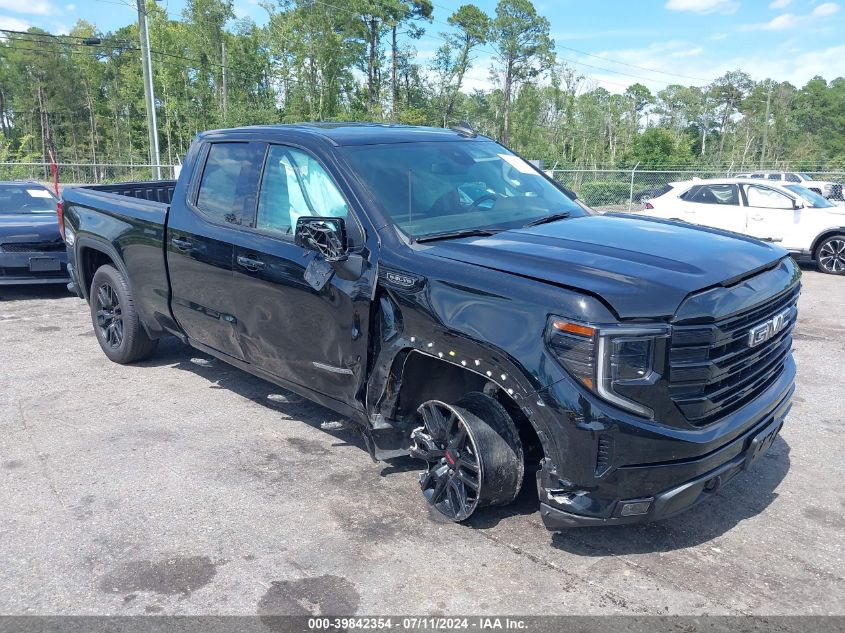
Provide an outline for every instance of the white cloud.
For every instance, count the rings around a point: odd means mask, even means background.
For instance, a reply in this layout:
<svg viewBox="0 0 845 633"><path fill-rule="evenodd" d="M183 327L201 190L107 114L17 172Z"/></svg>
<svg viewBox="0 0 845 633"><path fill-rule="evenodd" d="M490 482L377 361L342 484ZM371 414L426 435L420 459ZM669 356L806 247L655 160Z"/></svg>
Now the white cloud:
<svg viewBox="0 0 845 633"><path fill-rule="evenodd" d="M742 27L745 30L782 31L784 30L793 29L799 26L805 25L819 18L831 16L839 11L839 4L828 2L816 6L810 14L804 15L798 15L791 13L784 13L767 22L746 25Z"/></svg>
<svg viewBox="0 0 845 633"><path fill-rule="evenodd" d="M836 77L845 76L845 43L807 52L804 45L799 53L787 44L777 48L770 48L757 54L744 54L729 58L713 57L709 55L681 58L671 54L680 50L673 47L671 52L653 45L645 48L607 51L602 55L648 68L707 79L702 81L680 77L655 74L640 70L619 68L623 72L628 72L644 77L655 77L650 81L583 68L580 72L589 73L591 79L611 92L619 93L625 90L619 84L629 85L638 81L656 92L662 89L670 82L685 85L704 85L728 71L740 69L746 72L757 82L770 77L778 81L787 81L800 88L815 75L821 75L830 80Z"/></svg>
<svg viewBox="0 0 845 633"><path fill-rule="evenodd" d="M0 16L0 28L9 30L24 31L28 29L31 25L25 21L17 18L5 16Z"/></svg>
<svg viewBox="0 0 845 633"><path fill-rule="evenodd" d="M764 30L775 31L793 28L800 22L801 17L791 13L784 13L774 18L768 22L751 25L742 28L746 28L749 30Z"/></svg>
<svg viewBox="0 0 845 633"><path fill-rule="evenodd" d="M552 37L556 42L570 40L570 41L579 40L604 39L635 36L642 37L661 35L662 31L656 29L652 30L646 29L615 29L613 30L591 31L586 30L578 31L559 31L551 33Z"/></svg>
<svg viewBox="0 0 845 633"><path fill-rule="evenodd" d="M835 14L839 10L839 6L835 3L829 2L818 5L812 12L810 16L817 17L824 17Z"/></svg>
<svg viewBox="0 0 845 633"><path fill-rule="evenodd" d="M695 57L699 56L704 52L704 48L700 46L694 48L678 51L671 53L671 56L675 58L684 58Z"/></svg>
<svg viewBox="0 0 845 633"><path fill-rule="evenodd" d="M735 13L741 4L735 0L668 0L665 6L669 10L675 11L690 12L702 14L719 13L726 14Z"/></svg>
<svg viewBox="0 0 845 633"><path fill-rule="evenodd" d="M706 38L710 41L719 41L727 39L728 35L729 34L723 33L716 33Z"/></svg>
<svg viewBox="0 0 845 633"><path fill-rule="evenodd" d="M18 13L42 15L50 15L56 13L57 9L52 3L47 0L0 0L0 8Z"/></svg>
<svg viewBox="0 0 845 633"><path fill-rule="evenodd" d="M71 3L72 4L66 4L64 8L66 11L71 12L75 11L76 9L76 5Z"/></svg>
<svg viewBox="0 0 845 633"><path fill-rule="evenodd" d="M786 7L791 4L792 0L774 0L768 4L770 9L782 9Z"/></svg>

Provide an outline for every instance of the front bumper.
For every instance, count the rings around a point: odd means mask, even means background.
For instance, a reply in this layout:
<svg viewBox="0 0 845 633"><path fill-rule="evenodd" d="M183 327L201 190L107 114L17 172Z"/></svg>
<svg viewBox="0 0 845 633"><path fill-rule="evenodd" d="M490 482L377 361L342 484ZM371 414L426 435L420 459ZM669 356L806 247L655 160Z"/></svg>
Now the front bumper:
<svg viewBox="0 0 845 633"><path fill-rule="evenodd" d="M549 459L549 450L537 477L541 516L547 529L558 530L572 527L640 523L666 519L699 503L718 490L739 473L751 467L769 448L776 438L790 409L794 385L795 365L790 355L779 379L753 401L724 419L695 430L672 428L610 414L610 408L598 402L591 402L586 415L578 419L558 420L559 431L550 443L559 454ZM548 411L568 389L564 384L540 394L546 400L542 409ZM601 459L609 461L605 469Z"/></svg>
<svg viewBox="0 0 845 633"><path fill-rule="evenodd" d="M67 254L63 251L33 251L18 253L0 253L0 285L58 284L65 284L70 280L67 268ZM58 260L58 270L33 270L31 260Z"/></svg>

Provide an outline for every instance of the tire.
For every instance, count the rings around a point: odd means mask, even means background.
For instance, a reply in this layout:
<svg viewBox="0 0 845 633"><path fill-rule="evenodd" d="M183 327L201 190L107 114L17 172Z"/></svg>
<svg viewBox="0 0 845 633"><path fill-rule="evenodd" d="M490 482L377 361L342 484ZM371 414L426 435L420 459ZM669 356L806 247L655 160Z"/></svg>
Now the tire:
<svg viewBox="0 0 845 633"><path fill-rule="evenodd" d="M90 308L95 334L103 352L112 361L121 364L133 363L150 357L156 350L159 341L149 338L143 328L133 300L132 294L124 277L117 269L110 265L103 265L95 272L90 289Z"/></svg>
<svg viewBox="0 0 845 633"><path fill-rule="evenodd" d="M823 273L837 275L845 275L845 235L841 234L837 234L825 238L819 245L816 250L815 257L818 270Z"/></svg>
<svg viewBox="0 0 845 633"><path fill-rule="evenodd" d="M466 520L477 510L484 507L510 504L520 492L524 474L524 455L518 432L513 421L501 404L485 394L473 392L452 405L434 399L423 403L416 412L421 425L411 434L414 442L410 455L427 461L429 467L420 476L420 486L426 501L451 521L460 522Z"/></svg>

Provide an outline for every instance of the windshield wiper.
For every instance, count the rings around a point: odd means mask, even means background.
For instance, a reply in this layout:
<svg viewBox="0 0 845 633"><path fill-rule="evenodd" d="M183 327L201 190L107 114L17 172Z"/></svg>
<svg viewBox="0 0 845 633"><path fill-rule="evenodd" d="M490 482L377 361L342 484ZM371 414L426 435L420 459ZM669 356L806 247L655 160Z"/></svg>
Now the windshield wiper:
<svg viewBox="0 0 845 633"><path fill-rule="evenodd" d="M467 237L474 237L493 236L501 230L483 229L464 229L462 230L449 231L416 237L413 241L418 243L435 241L440 240L455 239Z"/></svg>
<svg viewBox="0 0 845 633"><path fill-rule="evenodd" d="M527 228L553 222L559 220L569 218L572 214L569 212L562 212L553 214L539 218L528 223L523 226L523 228Z"/></svg>

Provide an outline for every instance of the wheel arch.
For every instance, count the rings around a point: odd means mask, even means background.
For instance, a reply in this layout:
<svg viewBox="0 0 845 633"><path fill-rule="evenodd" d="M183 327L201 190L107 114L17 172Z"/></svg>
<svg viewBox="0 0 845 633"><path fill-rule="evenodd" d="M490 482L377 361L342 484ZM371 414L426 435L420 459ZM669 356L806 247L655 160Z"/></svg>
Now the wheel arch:
<svg viewBox="0 0 845 633"><path fill-rule="evenodd" d="M506 368L485 360L480 353L469 359L443 353L444 358L439 357L440 352L434 353L411 347L405 348L395 355L387 382L378 404L380 414L387 418L406 424L412 421L419 405L429 400L440 400L452 404L471 392L482 392L494 398L507 410L518 430L524 447L526 463L537 466L545 453L544 433L521 404L534 390L529 388L521 377L516 376L513 368Z"/></svg>
<svg viewBox="0 0 845 633"><path fill-rule="evenodd" d="M816 237L811 247L810 252L811 256L815 259L817 256L818 249L824 240L836 235L845 235L845 226L839 226L841 227L828 229L826 230Z"/></svg>
<svg viewBox="0 0 845 633"><path fill-rule="evenodd" d="M104 265L112 265L122 274L127 284L131 283L121 260L113 246L99 240L85 236L80 236L77 240L76 250L77 272L80 278L81 290L85 299L90 300L90 286L97 269Z"/></svg>

